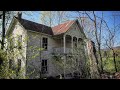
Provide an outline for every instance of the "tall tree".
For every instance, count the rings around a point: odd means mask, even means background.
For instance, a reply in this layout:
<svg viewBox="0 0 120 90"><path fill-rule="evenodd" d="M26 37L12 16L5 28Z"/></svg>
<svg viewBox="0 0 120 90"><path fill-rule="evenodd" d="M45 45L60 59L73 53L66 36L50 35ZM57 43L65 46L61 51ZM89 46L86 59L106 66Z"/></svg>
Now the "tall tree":
<svg viewBox="0 0 120 90"><path fill-rule="evenodd" d="M101 47L101 32L102 24L103 16L103 12L102 14L102 18L100 22L100 28L98 32L98 23L97 25L98 21L97 23L97 17L94 11L92 12L93 18L86 12L85 13L92 22L93 20L94 25L94 29L95 37L98 48L98 50L99 58L101 62L100 67L101 65L101 73L103 73L103 67L102 60ZM99 32L100 32L100 33L99 34Z"/></svg>
<svg viewBox="0 0 120 90"><path fill-rule="evenodd" d="M115 43L119 42L118 41L118 35L116 34L120 33L119 31L120 23L116 23L116 20L119 15L120 17L120 12L112 12L113 24L113 28L111 28L107 29L108 33L108 36L106 37L104 37L106 46L112 51L112 56L114 64L115 69L116 73L118 71L117 68L116 57L116 53L114 47L115 47ZM116 24L117 24L117 25L116 26Z"/></svg>
<svg viewBox="0 0 120 90"><path fill-rule="evenodd" d="M2 38L1 45L1 49L5 48L4 47L4 43L5 35L5 15L6 11L3 11L3 15L2 24Z"/></svg>

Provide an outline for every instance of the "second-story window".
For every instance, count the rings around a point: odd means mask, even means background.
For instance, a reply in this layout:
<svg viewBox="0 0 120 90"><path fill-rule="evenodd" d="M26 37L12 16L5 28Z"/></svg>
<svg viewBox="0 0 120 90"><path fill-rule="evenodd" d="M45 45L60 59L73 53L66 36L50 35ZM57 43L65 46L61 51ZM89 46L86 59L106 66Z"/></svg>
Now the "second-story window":
<svg viewBox="0 0 120 90"><path fill-rule="evenodd" d="M42 42L42 49L43 47L46 51L48 48L48 38L43 37Z"/></svg>
<svg viewBox="0 0 120 90"><path fill-rule="evenodd" d="M18 37L18 49L22 49L22 35L21 35L19 36Z"/></svg>
<svg viewBox="0 0 120 90"><path fill-rule="evenodd" d="M9 40L8 47L10 51L13 51L14 47L14 38L10 38Z"/></svg>

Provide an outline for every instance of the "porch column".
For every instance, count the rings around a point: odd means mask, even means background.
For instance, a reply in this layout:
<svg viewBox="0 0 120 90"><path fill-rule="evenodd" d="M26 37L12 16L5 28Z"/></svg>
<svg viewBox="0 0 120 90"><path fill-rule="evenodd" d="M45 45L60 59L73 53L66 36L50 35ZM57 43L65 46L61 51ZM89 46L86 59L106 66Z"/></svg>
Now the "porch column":
<svg viewBox="0 0 120 90"><path fill-rule="evenodd" d="M72 52L73 54L73 36L71 36L72 38L71 37L71 42Z"/></svg>
<svg viewBox="0 0 120 90"><path fill-rule="evenodd" d="M66 35L64 35L63 38L64 50L64 54L66 51Z"/></svg>
<svg viewBox="0 0 120 90"><path fill-rule="evenodd" d="M79 70L79 56L80 58L79 53L80 53L78 47L79 47L78 43L79 45L78 40L79 38L77 36L77 43L76 41L77 45L77 53L78 51L77 55L76 59L77 57L77 70Z"/></svg>
<svg viewBox="0 0 120 90"><path fill-rule="evenodd" d="M78 37L77 40L76 44L77 42L77 49L78 47Z"/></svg>
<svg viewBox="0 0 120 90"><path fill-rule="evenodd" d="M63 38L64 50L64 71L63 69L64 73L64 79L66 78L65 74L66 76L66 70L65 72L66 66L65 68L66 60L66 54L65 56L66 48L66 35L64 35Z"/></svg>

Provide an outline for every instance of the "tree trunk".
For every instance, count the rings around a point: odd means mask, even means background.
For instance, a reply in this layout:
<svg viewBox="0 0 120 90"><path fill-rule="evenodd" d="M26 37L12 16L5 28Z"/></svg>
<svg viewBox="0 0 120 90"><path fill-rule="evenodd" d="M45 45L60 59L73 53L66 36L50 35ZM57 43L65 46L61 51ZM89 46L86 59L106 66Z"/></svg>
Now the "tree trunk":
<svg viewBox="0 0 120 90"><path fill-rule="evenodd" d="M97 63L98 63L98 61L96 55L96 50L94 44L94 42L90 40L88 42L87 40L87 45L88 55L90 63L90 70L91 78L94 79L99 79L100 77L100 75Z"/></svg>
<svg viewBox="0 0 120 90"><path fill-rule="evenodd" d="M95 37L97 42L98 48L99 58L101 62L101 66L100 64L101 68L101 72L103 73L102 58L102 57L100 49L100 42L101 38L98 38L98 32L97 25L97 21L96 16L94 10L93 12L94 18L93 22L94 20L95 33ZM101 30L100 31L101 33ZM100 37L101 37L101 36L100 35ZM100 39L100 40L99 41L99 39Z"/></svg>
<svg viewBox="0 0 120 90"><path fill-rule="evenodd" d="M115 68L116 73L117 71L117 67L115 58L115 54L114 50L112 50L113 52L113 57Z"/></svg>
<svg viewBox="0 0 120 90"><path fill-rule="evenodd" d="M3 15L2 28L2 36L1 49L5 48L4 47L4 43L5 35L5 11L3 11Z"/></svg>
<svg viewBox="0 0 120 90"><path fill-rule="evenodd" d="M101 64L100 65L101 69L101 73L103 73L104 69L103 71L103 64L102 57L100 49L100 45L98 45L99 58L100 58Z"/></svg>

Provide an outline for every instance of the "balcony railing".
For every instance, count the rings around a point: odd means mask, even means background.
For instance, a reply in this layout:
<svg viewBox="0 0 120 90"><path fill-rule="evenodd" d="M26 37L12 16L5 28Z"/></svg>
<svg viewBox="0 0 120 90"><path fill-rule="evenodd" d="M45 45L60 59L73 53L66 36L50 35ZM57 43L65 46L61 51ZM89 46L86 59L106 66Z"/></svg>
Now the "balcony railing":
<svg viewBox="0 0 120 90"><path fill-rule="evenodd" d="M64 52L64 48L62 47L58 48L53 48L53 53L59 53L63 54ZM65 53L71 53L72 51L72 49L70 48L65 48Z"/></svg>
<svg viewBox="0 0 120 90"><path fill-rule="evenodd" d="M71 49L73 48L66 48L65 50L65 54L64 52L64 48L62 47L58 48L54 47L52 51L52 53L57 55L58 54L63 55L64 54L71 55L69 56L73 55L77 55L82 53L83 49L77 48Z"/></svg>

